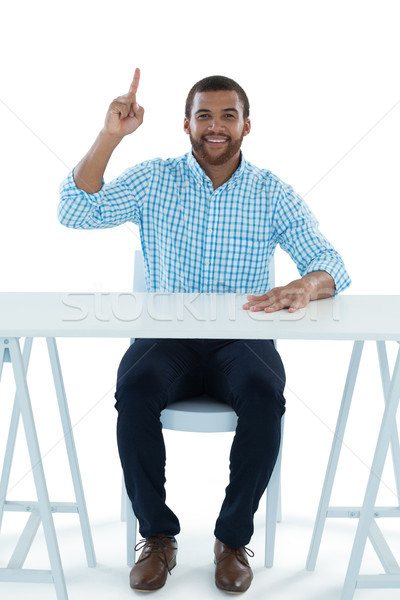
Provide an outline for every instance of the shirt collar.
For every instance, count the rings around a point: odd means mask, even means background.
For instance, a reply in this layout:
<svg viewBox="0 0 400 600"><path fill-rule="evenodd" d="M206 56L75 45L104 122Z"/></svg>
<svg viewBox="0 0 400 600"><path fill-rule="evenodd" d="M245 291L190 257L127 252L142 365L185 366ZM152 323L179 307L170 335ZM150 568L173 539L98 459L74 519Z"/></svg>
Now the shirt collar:
<svg viewBox="0 0 400 600"><path fill-rule="evenodd" d="M187 153L187 162L188 166L196 181L200 183L204 183L204 181L211 181L193 155L192 151ZM240 162L239 166L228 181L222 186L228 185L229 187L242 177L244 172L246 162L241 151L240 154Z"/></svg>

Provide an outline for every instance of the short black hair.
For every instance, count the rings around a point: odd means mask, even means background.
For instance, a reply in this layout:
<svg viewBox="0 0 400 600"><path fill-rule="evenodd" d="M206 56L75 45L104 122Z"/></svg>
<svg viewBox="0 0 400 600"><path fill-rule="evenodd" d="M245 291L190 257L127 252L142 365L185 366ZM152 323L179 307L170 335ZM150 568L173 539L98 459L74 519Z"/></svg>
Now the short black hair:
<svg viewBox="0 0 400 600"><path fill-rule="evenodd" d="M249 118L250 109L248 97L242 87L237 82L230 78L219 75L215 75L204 78L196 83L190 90L186 100L185 113L186 118L190 119L193 104L194 96L198 93L210 91L219 91L223 90L230 91L235 91L238 95L239 99L243 106L243 115L244 119Z"/></svg>

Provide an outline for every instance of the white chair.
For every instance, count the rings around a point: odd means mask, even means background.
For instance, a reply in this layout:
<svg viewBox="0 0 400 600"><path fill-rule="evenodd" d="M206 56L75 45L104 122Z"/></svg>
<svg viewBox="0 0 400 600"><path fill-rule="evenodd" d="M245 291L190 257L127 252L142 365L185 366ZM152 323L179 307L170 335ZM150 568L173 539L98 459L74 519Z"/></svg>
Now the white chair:
<svg viewBox="0 0 400 600"><path fill-rule="evenodd" d="M200 432L224 432L235 431L237 422L237 416L233 409L226 404L206 395L174 403L162 411L161 418L163 428L177 431ZM265 567L272 567L274 558L276 523L281 521L281 465L282 443L274 470L269 482L266 493L266 527L265 550ZM123 484L122 501L122 519L127 521L127 562L129 566L133 566L135 562L135 553L137 522ZM146 292L143 256L141 251L136 251L134 267L134 291L141 292ZM282 419L281 433L283 437L284 418ZM274 278L272 272L272 283Z"/></svg>

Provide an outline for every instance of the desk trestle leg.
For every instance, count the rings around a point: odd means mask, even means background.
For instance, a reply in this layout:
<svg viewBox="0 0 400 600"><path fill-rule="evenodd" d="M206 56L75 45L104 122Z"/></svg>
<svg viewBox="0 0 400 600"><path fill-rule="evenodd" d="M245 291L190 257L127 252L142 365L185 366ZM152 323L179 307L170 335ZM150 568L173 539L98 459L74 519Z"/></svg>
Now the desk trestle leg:
<svg viewBox="0 0 400 600"><path fill-rule="evenodd" d="M7 494L12 463L20 416L20 407L16 394L14 401L7 442L3 464L2 474L0 481L0 531L4 512L4 506ZM22 357L25 374L27 374L32 346L32 338L26 338L24 345ZM4 351L2 355L6 362L11 362L8 345L3 345ZM1 369L0 371L0 379L1 377ZM2 350L0 347L0 354Z"/></svg>
<svg viewBox="0 0 400 600"><path fill-rule="evenodd" d="M94 549L72 431L55 338L46 338L61 420L75 494L76 502L49 502L44 475L26 380L33 338L26 338L22 358L17 338L9 339L0 338L0 377L3 362L9 360L13 363L14 373L17 390L14 403L0 484L0 528L4 511L13 511L32 512L6 569L0 569L0 581L46 581L55 583L58 600L67 599L65 584L52 517L52 513L57 512L78 513L84 542L88 566L92 567L96 565ZM20 415L22 415L26 437L30 454L36 489L39 502L7 501L6 498ZM35 536L40 522L42 522L49 554L52 571L45 571L22 569L25 560ZM36 458L32 459L32 452Z"/></svg>
<svg viewBox="0 0 400 600"><path fill-rule="evenodd" d="M391 380L388 362L385 342L377 341L377 348L383 391L385 402L387 404L389 396ZM397 427L394 427L392 431L390 444L391 448L392 458L396 488L398 498L400 499L400 447Z"/></svg>
<svg viewBox="0 0 400 600"><path fill-rule="evenodd" d="M51 572L41 571L35 574L31 570L8 568L0 569L0 581L38 581L52 581L56 587L57 600L68 600L67 592L51 510L35 425L32 410L26 378L26 373L20 349L18 338L0 338L0 350L4 356L4 347L9 349L16 385L16 393L24 427L36 491L38 499L38 507L48 550L51 568ZM10 564L20 564L30 546L29 539L17 546ZM31 537L34 527L31 521L28 533L25 527L25 534L27 538Z"/></svg>
<svg viewBox="0 0 400 600"><path fill-rule="evenodd" d="M400 498L400 446L395 417L397 408L400 382L400 349L391 380L388 363L385 342L376 342L385 404L385 410L382 425L365 497L363 507L330 507L329 503L334 482L349 412L363 347L363 342L357 340L354 345L332 446L306 566L307 570L313 570L315 567L326 517L347 517L360 519L342 594L342 600L350 600L353 596L356 587L400 587L400 568L388 545L375 521L379 517L400 517L400 507L374 507L389 443L391 447L397 494ZM377 576L360 576L359 572L367 537L369 538L386 574ZM387 414L394 415L391 422Z"/></svg>
<svg viewBox="0 0 400 600"><path fill-rule="evenodd" d="M312 538L306 564L306 570L314 570L321 541L326 518L328 515L329 504L340 455L341 448L349 413L352 398L356 381L363 348L364 342L360 341L354 343L345 385L340 409L327 468Z"/></svg>
<svg viewBox="0 0 400 600"><path fill-rule="evenodd" d="M352 600L356 587L362 587L383 588L387 587L400 588L400 575L397 564L386 542L382 542L383 536L374 522L375 504L383 470L389 447L396 424L396 415L400 398L400 349L399 349L390 385L377 443L362 507L342 593L341 600ZM359 576L359 574L366 541L368 536L372 539L373 545L379 547L378 557L381 559L384 569L390 572L380 575Z"/></svg>
<svg viewBox="0 0 400 600"><path fill-rule="evenodd" d="M87 510L77 456L73 434L64 385L61 372L61 368L55 338L46 338L47 343L57 398L62 425L72 479L73 483L83 539L86 553L87 563L89 567L96 567L96 559Z"/></svg>

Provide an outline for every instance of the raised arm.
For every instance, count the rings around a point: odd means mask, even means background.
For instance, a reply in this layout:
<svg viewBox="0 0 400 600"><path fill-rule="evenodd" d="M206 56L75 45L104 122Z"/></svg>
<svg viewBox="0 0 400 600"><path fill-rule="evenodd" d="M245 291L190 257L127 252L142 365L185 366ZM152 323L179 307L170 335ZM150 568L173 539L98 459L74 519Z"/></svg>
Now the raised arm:
<svg viewBox="0 0 400 600"><path fill-rule="evenodd" d="M97 192L101 189L104 173L110 158L114 150L125 136L134 132L143 123L144 109L135 101L140 78L140 69L136 68L133 79L127 94L117 97L110 105L106 115L104 126L97 137L94 143L88 152L74 169L74 178L76 186L86 192L91 193Z"/></svg>

